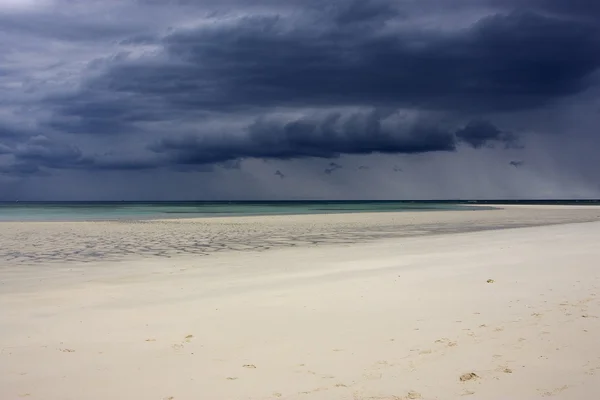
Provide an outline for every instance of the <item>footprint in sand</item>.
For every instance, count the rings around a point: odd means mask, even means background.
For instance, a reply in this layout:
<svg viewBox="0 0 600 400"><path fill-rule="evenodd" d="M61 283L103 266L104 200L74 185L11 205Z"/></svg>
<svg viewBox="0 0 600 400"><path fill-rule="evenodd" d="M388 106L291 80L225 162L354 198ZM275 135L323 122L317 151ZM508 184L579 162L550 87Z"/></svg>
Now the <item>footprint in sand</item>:
<svg viewBox="0 0 600 400"><path fill-rule="evenodd" d="M590 375L591 376L595 375L596 371L600 371L600 366L598 367L591 368L585 372L586 375Z"/></svg>
<svg viewBox="0 0 600 400"><path fill-rule="evenodd" d="M455 341L451 341L451 340L447 338L443 338L435 341L435 343L445 344L445 345L449 347L453 347L457 346L457 342Z"/></svg>
<svg viewBox="0 0 600 400"><path fill-rule="evenodd" d="M560 387L552 390L546 391L542 393L542 397L550 397L560 393L569 388L569 386L568 385L564 385Z"/></svg>
<svg viewBox="0 0 600 400"><path fill-rule="evenodd" d="M299 392L299 394L307 395L310 394L322 391L326 391L330 389L326 387L321 387L308 391Z"/></svg>
<svg viewBox="0 0 600 400"><path fill-rule="evenodd" d="M532 313L531 316L538 317L544 316L543 315L543 314L535 312L536 313Z"/></svg>
<svg viewBox="0 0 600 400"><path fill-rule="evenodd" d="M194 336L190 334L186 336L185 337L181 343L174 344L171 346L175 351L183 349L185 344L187 343L191 343L191 341L194 337ZM150 340L145 340L148 341L155 341L152 339L148 339Z"/></svg>
<svg viewBox="0 0 600 400"><path fill-rule="evenodd" d="M459 379L462 382L470 381L474 380L479 379L479 376L476 374L472 372L468 373L466 373L460 376Z"/></svg>
<svg viewBox="0 0 600 400"><path fill-rule="evenodd" d="M508 374L512 374L513 372L514 371L510 368L506 366L498 366L500 367L496 368L496 371L501 372Z"/></svg>

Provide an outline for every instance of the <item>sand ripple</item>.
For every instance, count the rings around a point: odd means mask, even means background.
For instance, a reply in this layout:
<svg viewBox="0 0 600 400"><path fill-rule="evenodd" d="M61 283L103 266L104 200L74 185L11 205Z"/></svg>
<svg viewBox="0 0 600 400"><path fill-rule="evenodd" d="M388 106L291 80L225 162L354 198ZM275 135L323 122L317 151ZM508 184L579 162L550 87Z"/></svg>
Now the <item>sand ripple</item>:
<svg viewBox="0 0 600 400"><path fill-rule="evenodd" d="M316 246L332 244L349 244L372 241L378 239L485 230L600 220L600 207L563 207L559 209L548 207L511 207L501 210L420 212L285 216L219 218L151 221L57 222L0 222L0 262L7 264L34 264L50 262L82 262L104 260L119 260L130 256L159 257L170 257L187 254L202 255L225 251L263 251L275 248L298 246Z"/></svg>

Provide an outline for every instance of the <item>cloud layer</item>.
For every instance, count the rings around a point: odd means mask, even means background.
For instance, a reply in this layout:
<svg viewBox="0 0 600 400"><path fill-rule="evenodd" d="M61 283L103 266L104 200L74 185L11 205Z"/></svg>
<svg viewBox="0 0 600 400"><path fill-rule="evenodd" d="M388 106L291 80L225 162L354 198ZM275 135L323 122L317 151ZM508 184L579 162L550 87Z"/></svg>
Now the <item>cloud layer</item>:
<svg viewBox="0 0 600 400"><path fill-rule="evenodd" d="M521 164L548 170L545 158L560 160L556 167L568 171L564 178L549 176L543 179L581 180L579 186L597 190L597 176L590 176L573 150L561 153L563 141L573 143L600 144L592 127L598 122L598 71L600 67L600 8L592 2L486 0L453 2L452 8L447 1L339 0L325 3L314 1L227 1L212 2L131 0L119 2L49 0L21 2L0 2L0 176L5 181L23 180L28 197L35 191L28 178L56 183L57 187L76 186L79 179L119 171L132 177L151 171L177 175L202 172L222 180L214 168L235 173L265 174L251 159L279 163L264 176L291 181L290 168L319 171L349 187L356 185L348 175L350 170L373 174L389 155L425 158L431 163L481 162L474 151L500 161L486 164L509 167L516 156ZM507 168L502 179L514 181L514 168ZM354 168L332 168L328 163L340 166L346 157ZM386 169L408 172L394 160ZM148 191L140 187L140 197Z"/></svg>

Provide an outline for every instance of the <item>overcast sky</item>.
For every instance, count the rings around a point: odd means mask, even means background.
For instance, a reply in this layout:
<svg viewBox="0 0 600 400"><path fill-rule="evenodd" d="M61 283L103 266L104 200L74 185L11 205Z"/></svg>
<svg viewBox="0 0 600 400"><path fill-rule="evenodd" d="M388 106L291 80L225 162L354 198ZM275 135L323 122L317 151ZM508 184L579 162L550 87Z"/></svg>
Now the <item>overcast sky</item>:
<svg viewBox="0 0 600 400"><path fill-rule="evenodd" d="M513 198L600 198L600 2L589 0L171 0L0 0L0 200L339 199Z"/></svg>

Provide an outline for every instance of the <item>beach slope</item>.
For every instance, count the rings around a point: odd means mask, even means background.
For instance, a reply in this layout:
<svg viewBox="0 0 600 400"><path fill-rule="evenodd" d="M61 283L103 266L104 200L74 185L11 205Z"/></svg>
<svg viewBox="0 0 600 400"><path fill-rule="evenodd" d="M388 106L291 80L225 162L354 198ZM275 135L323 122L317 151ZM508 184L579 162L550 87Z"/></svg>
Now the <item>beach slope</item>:
<svg viewBox="0 0 600 400"><path fill-rule="evenodd" d="M267 251L227 251L202 257L142 258L81 264L3 264L1 271L0 300L0 399L82 400L295 399L463 399L595 399L600 391L600 222L581 223L382 239L361 243L285 247Z"/></svg>

